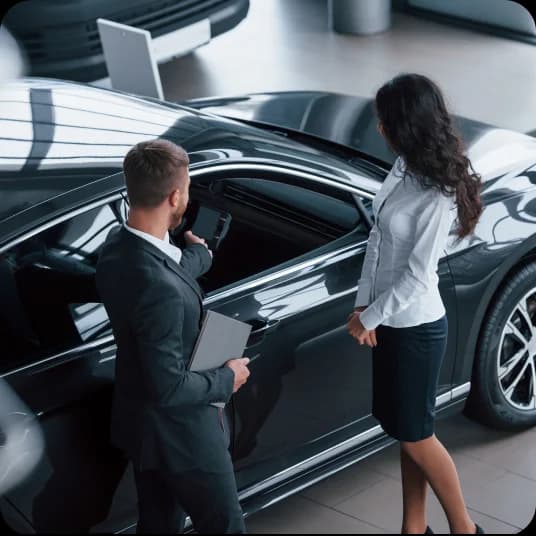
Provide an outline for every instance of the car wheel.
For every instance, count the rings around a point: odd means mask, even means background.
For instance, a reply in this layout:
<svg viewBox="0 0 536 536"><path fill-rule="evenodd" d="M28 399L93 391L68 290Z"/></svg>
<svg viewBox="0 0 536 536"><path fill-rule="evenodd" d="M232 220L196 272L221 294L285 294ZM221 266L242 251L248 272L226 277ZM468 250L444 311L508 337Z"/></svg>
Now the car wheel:
<svg viewBox="0 0 536 536"><path fill-rule="evenodd" d="M510 278L499 292L485 318L478 343L473 372L471 390L466 407L467 415L494 427L509 430L517 430L536 424L536 263L533 262L524 266Z"/></svg>

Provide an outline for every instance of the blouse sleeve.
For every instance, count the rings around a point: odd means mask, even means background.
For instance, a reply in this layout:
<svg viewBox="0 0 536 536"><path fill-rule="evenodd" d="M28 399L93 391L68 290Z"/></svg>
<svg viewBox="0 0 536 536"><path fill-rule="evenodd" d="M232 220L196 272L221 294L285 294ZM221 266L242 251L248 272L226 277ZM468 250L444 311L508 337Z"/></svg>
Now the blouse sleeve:
<svg viewBox="0 0 536 536"><path fill-rule="evenodd" d="M364 306L368 305L370 301L372 278L372 271L375 265L378 255L379 232L375 223L370 231L365 255L360 278L358 281L358 290L355 302L355 307Z"/></svg>

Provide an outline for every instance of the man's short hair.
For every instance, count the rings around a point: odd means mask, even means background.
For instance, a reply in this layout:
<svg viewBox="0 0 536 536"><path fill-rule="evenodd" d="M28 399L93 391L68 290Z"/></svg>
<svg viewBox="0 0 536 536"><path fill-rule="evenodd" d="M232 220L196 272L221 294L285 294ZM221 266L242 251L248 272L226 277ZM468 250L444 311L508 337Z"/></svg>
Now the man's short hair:
<svg viewBox="0 0 536 536"><path fill-rule="evenodd" d="M134 207L153 208L161 204L164 200L177 186L177 175L180 170L189 166L189 159L185 150L181 147L170 141L163 139L156 139L138 143L128 151L123 163L123 168L130 205Z"/></svg>

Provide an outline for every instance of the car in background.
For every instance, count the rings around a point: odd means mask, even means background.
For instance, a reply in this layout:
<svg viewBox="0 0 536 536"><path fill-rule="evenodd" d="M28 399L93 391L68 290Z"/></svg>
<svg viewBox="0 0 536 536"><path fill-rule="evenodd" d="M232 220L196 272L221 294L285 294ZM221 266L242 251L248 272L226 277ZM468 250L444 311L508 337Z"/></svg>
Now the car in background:
<svg viewBox="0 0 536 536"><path fill-rule="evenodd" d="M213 266L199 281L205 293L204 307L253 325L244 355L251 359L249 379L225 407L230 425L230 446L241 502L246 516L341 470L393 443L371 414L372 348L359 344L347 333L346 320L353 306L373 218L371 203L395 159L376 129L373 101L369 99L318 92L276 93L190 101L180 105L75 83L27 78L0 87L0 376L37 417L44 440L44 454L29 477L0 496L0 525L21 532L66 533L127 531L135 527L137 502L131 466L109 442L110 406L114 383L116 348L111 326L94 284L95 268L101 246L111 230L123 224L129 210L121 164L126 153L138 141L160 137L179 143L189 152L191 184L188 218L196 220L209 210L232 216L225 237L214 251ZM536 139L525 135L458 117L474 168L483 175L483 213L473 234L458 241L453 230L438 267L439 286L450 329L436 397L437 417L465 410L486 424L513 431L536 425Z"/></svg>
<svg viewBox="0 0 536 536"><path fill-rule="evenodd" d="M234 28L247 15L249 8L249 0L63 0L25 0L15 4L7 11L2 22L13 34L25 52L29 65L28 74L88 82L104 78L107 74L96 18L102 18L150 31L153 40L166 36L167 42L173 32L208 19L210 27L210 39ZM173 51L169 50L169 58Z"/></svg>

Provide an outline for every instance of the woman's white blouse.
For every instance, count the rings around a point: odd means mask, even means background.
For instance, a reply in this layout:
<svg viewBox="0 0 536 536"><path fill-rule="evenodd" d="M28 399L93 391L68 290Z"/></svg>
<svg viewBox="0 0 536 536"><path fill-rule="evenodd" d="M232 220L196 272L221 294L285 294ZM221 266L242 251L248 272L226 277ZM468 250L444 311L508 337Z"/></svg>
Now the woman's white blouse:
<svg viewBox="0 0 536 536"><path fill-rule="evenodd" d="M404 177L405 164L399 156L372 203L375 222L370 233L356 298L355 306L368 306L359 316L365 329L374 329L381 324L394 327L407 327L434 321L442 317L446 311L439 292L437 271L439 259L444 255L450 230L457 216L456 196L447 196L434 188L424 189L408 171Z"/></svg>

